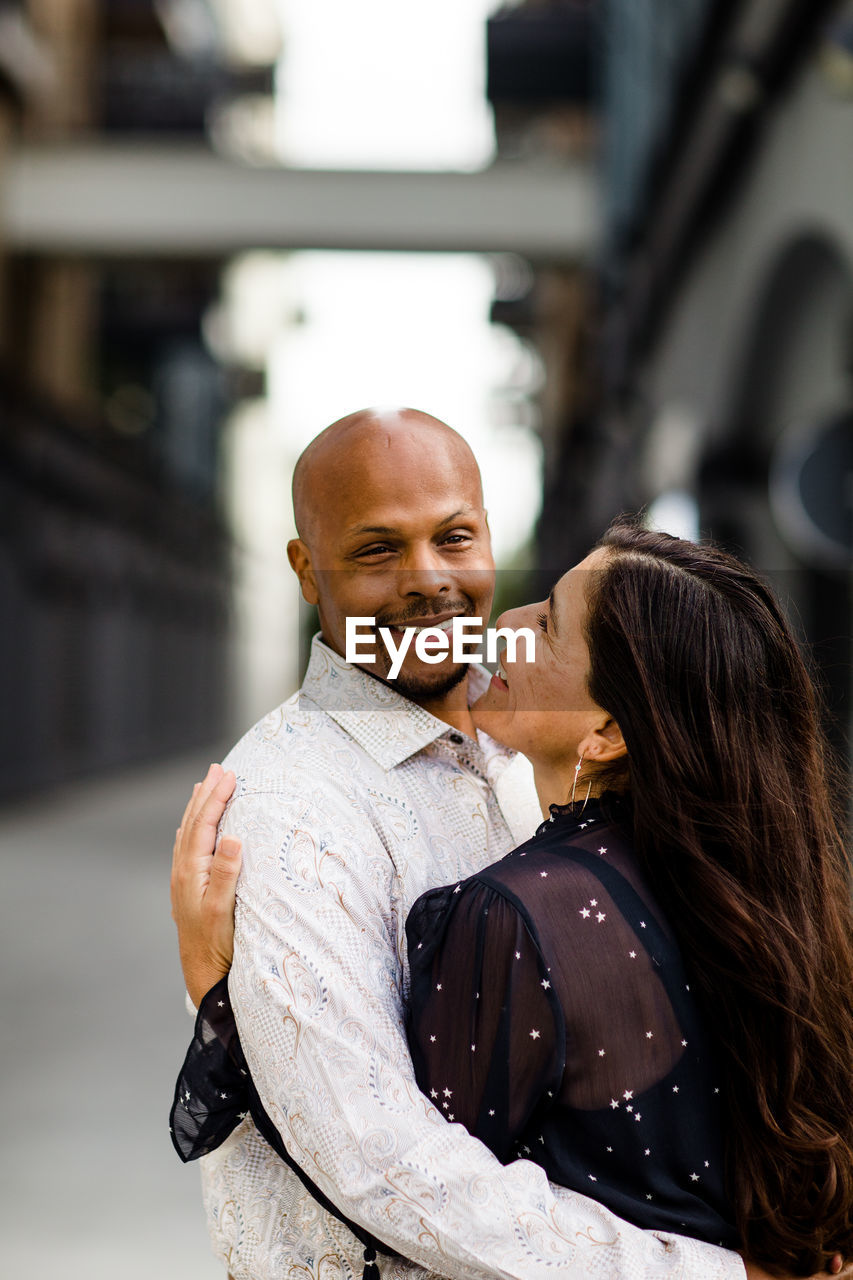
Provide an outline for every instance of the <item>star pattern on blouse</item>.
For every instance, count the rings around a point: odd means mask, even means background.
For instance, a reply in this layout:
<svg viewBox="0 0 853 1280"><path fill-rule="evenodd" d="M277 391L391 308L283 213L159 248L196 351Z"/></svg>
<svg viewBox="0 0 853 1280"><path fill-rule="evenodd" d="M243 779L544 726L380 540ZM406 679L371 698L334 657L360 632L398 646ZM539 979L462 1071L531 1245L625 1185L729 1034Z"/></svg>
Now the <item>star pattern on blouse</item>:
<svg viewBox="0 0 853 1280"><path fill-rule="evenodd" d="M219 1008L224 1008L224 1006L225 1002L221 1000L217 1002Z"/></svg>
<svg viewBox="0 0 853 1280"><path fill-rule="evenodd" d="M432 1099L437 1099L438 1097L438 1092L434 1088L430 1090L430 1095Z"/></svg>
<svg viewBox="0 0 853 1280"><path fill-rule="evenodd" d="M621 920L621 910L612 901L600 899L596 896L581 900L581 906L576 909L581 918L585 920L593 919L599 924L606 922L609 916L612 930L615 926L612 922ZM636 1109L633 1103L635 1091L631 1089L626 1089L621 1096L613 1097L609 1100L609 1106L605 1104L606 1108L614 1111L622 1109L637 1125L643 1123L644 1116L637 1105ZM451 1100L453 1092L450 1088L446 1088L442 1091L431 1090L431 1099L440 1101L440 1109L444 1111L445 1119L449 1122L454 1123L454 1115L449 1108L454 1105ZM552 991L553 987L546 961L546 954L540 954L540 962L537 967L540 974L539 984L543 991ZM685 1174L682 1167L681 1178L686 1177L692 1186L701 1180L700 1172L704 1165L705 1171L710 1169L710 1161L697 1159L694 1173ZM646 1142L655 1141L657 1133L657 1121L656 1116L650 1113L651 1118L646 1125L644 1136ZM650 1146L640 1147L638 1142L633 1144L635 1151L639 1151L649 1163L647 1167L651 1170L657 1166L651 1157L656 1149ZM528 1140L528 1144L534 1144L533 1151L538 1146L542 1146L545 1151L549 1150L549 1139L545 1139L544 1132L539 1135L531 1135ZM523 1145L519 1143L515 1148L516 1153L522 1157L543 1160L544 1152L542 1156L532 1155L531 1145ZM521 944L517 943L517 951L513 946L512 942L507 939L507 950L512 952L516 960L527 962L527 952L522 952L520 948ZM542 1040L543 1033L539 1028L533 1027L528 1029L528 1036L533 1042ZM663 1087L661 1091L665 1095L666 1088L670 1087L674 1100L680 1093L680 1084L674 1084L667 1086L665 1080L660 1082ZM654 928L654 920L650 927L646 920L636 920L625 922L632 923L635 930L643 929ZM650 1044L653 1039L659 1039L659 1032L650 1027L642 1035ZM609 1050L602 1046L595 1048L595 1055L601 1059L612 1055L613 1047ZM612 1135L608 1132L606 1126L601 1135L606 1141L609 1137L611 1142L615 1142L615 1121L611 1124ZM634 961L639 955L639 948L642 944L638 943L636 948L622 954ZM640 1199L644 1196L646 1201L651 1202L656 1198L651 1192L643 1193L641 1186L636 1189L640 1194ZM602 1175L596 1175L594 1170L587 1173L588 1180L595 1184ZM438 972L433 973L433 983L436 990L440 992L443 984L435 980L440 976ZM617 1148L618 1144L597 1148L611 1155ZM540 862L539 877L548 878L550 867L547 863L548 870L543 870ZM496 1119L496 1108L488 1108L487 1114L490 1119ZM472 1055L477 1052L477 1043L471 1042L469 1048ZM603 845L597 851L602 855L609 853L608 847ZM681 1047L688 1048L688 1040L685 1036L681 1041ZM553 1090L546 1090L547 1099L553 1099L554 1095ZM462 888L460 883L452 892L457 892ZM436 1036L430 1036L431 1043L436 1043ZM696 1195L700 1196L704 1194L696 1187ZM690 1091L684 1106L689 1106ZM602 891L606 892L606 886L601 885ZM476 998L480 999L480 992L476 992ZM713 1092L720 1093L720 1089L716 1088ZM487 1094L483 1101L490 1100ZM673 1042L678 1045L678 1038ZM682 985L682 989L690 990ZM487 907L484 914L488 914Z"/></svg>

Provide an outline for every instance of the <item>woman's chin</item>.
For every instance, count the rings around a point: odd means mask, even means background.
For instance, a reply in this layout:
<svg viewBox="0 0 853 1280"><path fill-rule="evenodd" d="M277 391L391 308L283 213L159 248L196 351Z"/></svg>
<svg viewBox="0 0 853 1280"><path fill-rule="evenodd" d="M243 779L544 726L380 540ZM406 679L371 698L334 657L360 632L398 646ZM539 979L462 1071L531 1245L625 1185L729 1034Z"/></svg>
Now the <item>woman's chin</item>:
<svg viewBox="0 0 853 1280"><path fill-rule="evenodd" d="M503 700L493 695L490 687L471 707L472 718L475 726L503 745L514 747L513 734L513 725L514 715L512 709L499 703Z"/></svg>

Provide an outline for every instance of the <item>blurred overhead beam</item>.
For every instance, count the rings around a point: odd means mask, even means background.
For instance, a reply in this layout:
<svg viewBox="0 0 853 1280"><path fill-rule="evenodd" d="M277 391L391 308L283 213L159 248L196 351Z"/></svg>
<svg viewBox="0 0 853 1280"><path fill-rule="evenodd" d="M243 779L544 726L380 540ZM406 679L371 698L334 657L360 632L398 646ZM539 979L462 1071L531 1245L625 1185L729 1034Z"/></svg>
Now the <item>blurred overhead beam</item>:
<svg viewBox="0 0 853 1280"><path fill-rule="evenodd" d="M557 167L505 163L474 174L297 170L243 165L199 147L93 143L56 146L25 146L10 150L0 186L0 230L8 250L95 255L225 255L251 248L459 251L514 251L534 258L573 259L590 255L596 248L600 223L594 167L586 162Z"/></svg>

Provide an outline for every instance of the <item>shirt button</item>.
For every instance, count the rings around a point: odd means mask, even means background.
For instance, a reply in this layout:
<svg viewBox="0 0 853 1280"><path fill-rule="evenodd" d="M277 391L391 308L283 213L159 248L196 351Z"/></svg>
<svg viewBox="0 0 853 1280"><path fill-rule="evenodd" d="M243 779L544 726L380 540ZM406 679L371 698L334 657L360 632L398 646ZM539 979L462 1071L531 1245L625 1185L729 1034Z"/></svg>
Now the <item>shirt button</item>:
<svg viewBox="0 0 853 1280"><path fill-rule="evenodd" d="M450 740L452 744L459 745L463 745L464 739L462 735L458 733L450 733Z"/></svg>

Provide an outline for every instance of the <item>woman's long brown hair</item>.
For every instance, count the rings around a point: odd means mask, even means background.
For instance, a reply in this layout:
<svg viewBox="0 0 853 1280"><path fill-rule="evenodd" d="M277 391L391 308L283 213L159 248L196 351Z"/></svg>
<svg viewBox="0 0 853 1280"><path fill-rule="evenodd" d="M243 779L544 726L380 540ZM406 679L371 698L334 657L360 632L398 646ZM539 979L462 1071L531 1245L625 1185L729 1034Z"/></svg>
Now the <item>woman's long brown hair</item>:
<svg viewBox="0 0 853 1280"><path fill-rule="evenodd" d="M604 568L591 574L588 595L589 688L592 698L618 722L627 743L637 851L675 930L721 1049L729 1118L728 1185L745 1254L769 1269L807 1275L823 1269L834 1252L853 1253L853 913L848 863L833 811L842 797L831 791L814 687L785 615L767 585L743 563L711 546L682 541L620 519L599 544L609 552Z"/></svg>

